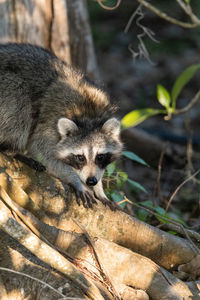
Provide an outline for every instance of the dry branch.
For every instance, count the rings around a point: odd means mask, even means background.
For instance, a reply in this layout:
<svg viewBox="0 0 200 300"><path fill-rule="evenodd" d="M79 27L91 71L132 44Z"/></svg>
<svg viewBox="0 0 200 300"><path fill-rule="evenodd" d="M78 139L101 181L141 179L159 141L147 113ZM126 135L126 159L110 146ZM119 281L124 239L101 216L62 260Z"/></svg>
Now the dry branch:
<svg viewBox="0 0 200 300"><path fill-rule="evenodd" d="M140 4L141 5L145 7L149 10L151 11L161 18L168 22L179 26L185 28L194 28L200 26L200 20L193 12L191 7L189 3L186 5L184 2L184 0L176 0L178 4L184 11L189 17L192 23L180 21L177 19L168 15L168 14L162 11L155 6L151 4L145 0L137 0ZM132 16L131 19L133 19Z"/></svg>

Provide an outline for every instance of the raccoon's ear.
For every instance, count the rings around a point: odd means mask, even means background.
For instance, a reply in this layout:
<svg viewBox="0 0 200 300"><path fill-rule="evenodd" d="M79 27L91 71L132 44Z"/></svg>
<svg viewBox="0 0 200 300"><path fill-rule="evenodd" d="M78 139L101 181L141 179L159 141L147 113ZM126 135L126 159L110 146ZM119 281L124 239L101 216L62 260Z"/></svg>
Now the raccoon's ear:
<svg viewBox="0 0 200 300"><path fill-rule="evenodd" d="M102 129L104 133L110 134L117 137L118 135L119 137L120 131L120 120L119 122L116 118L112 118L108 120L103 124L103 125Z"/></svg>
<svg viewBox="0 0 200 300"><path fill-rule="evenodd" d="M61 136L61 137L65 137L71 133L78 130L78 128L76 124L72 121L70 119L64 118L60 118L58 121L57 125L58 131Z"/></svg>

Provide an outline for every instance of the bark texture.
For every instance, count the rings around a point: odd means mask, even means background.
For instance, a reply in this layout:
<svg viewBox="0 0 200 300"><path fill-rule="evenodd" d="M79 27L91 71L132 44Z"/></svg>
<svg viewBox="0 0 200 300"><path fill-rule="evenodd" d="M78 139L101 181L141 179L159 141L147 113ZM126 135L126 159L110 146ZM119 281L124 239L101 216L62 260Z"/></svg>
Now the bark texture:
<svg viewBox="0 0 200 300"><path fill-rule="evenodd" d="M87 0L66 0L67 4L69 25L70 49L71 47L71 61L74 66L86 71L86 74L90 75L90 77L98 81L99 79L99 75L97 69L97 65L96 58L94 53L94 49L92 37L88 19L87 4Z"/></svg>
<svg viewBox="0 0 200 300"><path fill-rule="evenodd" d="M194 295L185 283L179 280L161 267L161 265L168 269L189 262L195 257L199 261L188 241L168 234L135 219L120 211L114 212L100 203L93 208L87 210L83 207L76 204L72 190L64 191L60 182L50 176L45 172L40 173L33 170L10 157L0 154L0 185L6 192L0 193L0 197L5 202L7 193L17 204L21 215L7 202L6 206L11 206L17 219L15 220L5 205L1 203L0 216L0 227L18 242L12 242L12 249L17 249L13 252L19 251L20 244L40 259L37 263L39 269L44 263L66 275L80 288L76 282L85 282L86 289L82 288L82 295L89 293L91 300L95 293L97 298L101 299L102 292L105 288L103 295L104 299L113 299L113 295L122 293L122 286L133 286L147 292L155 300L168 299L179 300ZM8 259L3 259L3 266L9 262L13 264L12 268L19 268L30 263L24 261L24 256L27 257L22 250L21 264L15 264L16 259L14 254ZM0 256L5 257L10 250L8 240L3 233L0 240L1 247ZM88 282L88 276L101 285L103 281L105 286L100 288L100 293L93 284ZM33 233L28 233L16 220L24 222ZM123 293L129 295L129 300L131 291L123 287ZM84 270L85 278L74 267L78 267L79 271ZM148 299L145 294L139 299ZM57 284L55 277L51 277L53 282ZM88 243L87 231L91 236ZM29 272L35 272L33 268L29 268ZM3 250L6 244L9 250ZM30 253L28 260L32 260ZM134 295L132 299L138 299ZM56 253L58 249L58 258ZM106 286L110 288L107 291ZM43 274L41 270L39 274Z"/></svg>
<svg viewBox="0 0 200 300"><path fill-rule="evenodd" d="M40 173L33 170L19 162L6 157L0 153L0 165L6 173L0 171L0 184L15 202L38 216L43 221L49 224L66 231L81 231L71 219L78 220L91 235L100 237L115 242L136 252L150 258L160 265L168 269L174 268L181 264L187 263L195 257L195 253L189 241L169 234L134 218L120 211L114 212L100 203L92 208L87 210L82 206L78 206L75 200L74 194L72 190L64 190L60 182L51 177L45 172Z"/></svg>

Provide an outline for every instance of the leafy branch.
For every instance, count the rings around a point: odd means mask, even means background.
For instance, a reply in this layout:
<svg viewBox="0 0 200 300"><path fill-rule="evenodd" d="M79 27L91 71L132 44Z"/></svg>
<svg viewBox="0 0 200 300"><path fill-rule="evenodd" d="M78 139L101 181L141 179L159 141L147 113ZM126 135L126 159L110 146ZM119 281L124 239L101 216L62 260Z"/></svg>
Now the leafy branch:
<svg viewBox="0 0 200 300"><path fill-rule="evenodd" d="M159 84L157 86L157 97L158 101L165 109L159 109L147 108L135 110L132 111L123 117L121 121L122 129L124 129L135 126L152 116L159 114L165 114L165 119L167 120L171 119L172 115L176 115L184 113L190 110L197 102L200 98L200 89L191 100L185 107L181 109L177 109L176 106L177 100L181 92L187 83L193 78L196 73L200 68L200 64L196 64L189 67L182 72L178 77L173 85L171 93L163 86Z"/></svg>
<svg viewBox="0 0 200 300"><path fill-rule="evenodd" d="M125 204L120 202L124 199L125 195L122 191L123 190L125 186L127 186L129 190L133 191L136 193L140 191L141 192L147 193L147 190L139 183L129 178L127 173L121 170L120 166L115 162L113 162L107 166L104 178L105 188L106 194L111 198L117 203L121 205L122 208L124 208ZM123 151L122 153L122 157L136 162L144 166L148 166L148 164L141 158L134 153L130 151Z"/></svg>

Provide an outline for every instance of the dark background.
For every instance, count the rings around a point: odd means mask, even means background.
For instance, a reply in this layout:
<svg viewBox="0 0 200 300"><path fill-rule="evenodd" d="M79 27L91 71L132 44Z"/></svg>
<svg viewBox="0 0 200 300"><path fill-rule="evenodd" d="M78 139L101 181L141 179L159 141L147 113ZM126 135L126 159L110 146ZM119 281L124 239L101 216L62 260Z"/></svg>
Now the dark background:
<svg viewBox="0 0 200 300"><path fill-rule="evenodd" d="M91 25L99 67L103 84L111 96L114 102L118 102L120 117L135 109L148 107L155 108L161 108L156 97L156 90L157 84L162 84L170 92L177 76L187 67L193 64L200 63L200 28L187 29L171 24L144 8L144 18L139 22L154 32L155 42L146 36L143 41L149 53L149 59L141 57L134 59L128 48L130 44L136 52L139 44L137 36L143 31L137 26L135 18L127 34L123 32L129 19L139 5L137 1L127 0L122 0L120 6L112 11L103 9L94 1L89 1L89 12ZM153 165L147 168L135 163L125 162L125 169L131 178L141 183L148 191L147 195L140 192L129 196L139 201L150 200L164 207L175 188L186 178L189 173L194 173L200 166L199 162L200 140L200 100L188 113L174 117L169 121L164 120L163 116L153 116L136 127L142 129L153 137L158 137L163 141L169 141L169 147L173 148L171 160L163 160L160 184L161 190L161 197L156 191L156 184L158 176L157 166ZM200 188L199 182L189 181L175 197L171 206L171 214L178 215L183 219L191 224L199 224ZM189 102L199 89L200 70L179 95L177 103L178 108L184 107ZM190 21L174 0L170 1L151 1L150 3L156 5L163 11L180 20ZM190 139L192 139L192 166L188 165L187 154ZM199 0L192 0L192 4L195 13L200 17L200 4ZM111 5L117 1L110 1Z"/></svg>

